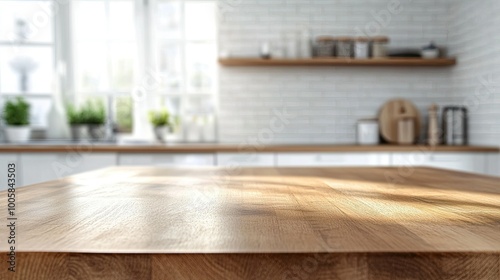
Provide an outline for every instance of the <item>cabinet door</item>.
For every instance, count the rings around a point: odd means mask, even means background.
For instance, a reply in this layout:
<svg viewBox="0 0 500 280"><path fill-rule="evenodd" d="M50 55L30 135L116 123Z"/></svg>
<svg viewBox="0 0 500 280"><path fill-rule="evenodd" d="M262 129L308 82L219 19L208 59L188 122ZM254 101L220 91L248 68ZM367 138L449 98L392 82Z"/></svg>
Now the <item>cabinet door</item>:
<svg viewBox="0 0 500 280"><path fill-rule="evenodd" d="M7 182L8 168L8 164L13 163L17 166L15 168L16 182L16 187L22 186L22 179L20 175L19 166L19 161L18 154L14 153L2 153L4 154L0 154L0 191L2 191L8 189Z"/></svg>
<svg viewBox="0 0 500 280"><path fill-rule="evenodd" d="M274 157L275 157L273 153L218 153L217 156L217 166L236 166L259 167L272 167L275 165L274 161Z"/></svg>
<svg viewBox="0 0 500 280"><path fill-rule="evenodd" d="M390 166L390 153L282 153L277 155L277 165L285 167L288 166L325 166L340 167L385 166Z"/></svg>
<svg viewBox="0 0 500 280"><path fill-rule="evenodd" d="M75 153L69 152L67 153L40 153L28 153L20 155L20 170L24 185L29 185L57 179L80 173L99 169L116 165L117 159L116 154L110 153Z"/></svg>
<svg viewBox="0 0 500 280"><path fill-rule="evenodd" d="M394 153L392 157L392 164L395 166L413 166L417 167L419 166L432 167L467 172L485 174L487 173L487 164L485 154L479 153L451 153L416 152L412 153Z"/></svg>
<svg viewBox="0 0 500 280"><path fill-rule="evenodd" d="M488 175L500 177L500 155L497 153L493 153L486 155L487 159L487 173Z"/></svg>
<svg viewBox="0 0 500 280"><path fill-rule="evenodd" d="M138 166L215 166L215 160L213 154L119 154L119 165Z"/></svg>

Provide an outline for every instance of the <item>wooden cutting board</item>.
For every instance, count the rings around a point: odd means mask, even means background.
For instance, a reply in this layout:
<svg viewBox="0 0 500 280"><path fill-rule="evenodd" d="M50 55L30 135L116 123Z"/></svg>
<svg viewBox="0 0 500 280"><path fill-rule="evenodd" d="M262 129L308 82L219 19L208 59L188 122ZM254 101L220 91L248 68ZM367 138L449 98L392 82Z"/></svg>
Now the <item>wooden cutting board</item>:
<svg viewBox="0 0 500 280"><path fill-rule="evenodd" d="M380 132L383 138L388 142L394 144L398 144L398 122L401 118L406 117L414 118L415 122L415 132L414 130L415 140L416 140L420 134L421 128L421 116L419 111L417 107L411 102L407 100L403 99L393 99L384 104L381 109L379 115L379 120Z"/></svg>

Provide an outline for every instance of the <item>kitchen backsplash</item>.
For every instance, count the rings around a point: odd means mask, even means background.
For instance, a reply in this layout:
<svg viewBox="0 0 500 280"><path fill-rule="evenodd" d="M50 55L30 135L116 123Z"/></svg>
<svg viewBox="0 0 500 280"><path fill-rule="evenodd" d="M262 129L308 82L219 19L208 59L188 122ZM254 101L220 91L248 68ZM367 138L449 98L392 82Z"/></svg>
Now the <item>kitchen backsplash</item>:
<svg viewBox="0 0 500 280"><path fill-rule="evenodd" d="M243 142L260 137L262 142L297 143L355 143L355 124L358 119L374 117L381 105L389 99L399 97L410 99L425 113L428 105L433 102L443 105L454 102L457 89L452 84L452 68L439 68L321 67L284 67L270 68L220 67L219 112L219 139L224 142ZM264 41L277 42L286 34L303 31L307 27L313 35L388 35L391 39L390 46L405 46L420 47L433 40L440 45L448 45L450 17L451 1L431 0L408 1L386 0L357 1L347 0L287 0L220 0L219 5L219 49L234 56L257 56L260 43ZM262 136L270 127L276 110L286 111L295 117L290 122L270 135ZM389 5L400 3L395 14Z"/></svg>
<svg viewBox="0 0 500 280"><path fill-rule="evenodd" d="M470 143L477 145L500 145L500 34L499 30L500 22L500 0L466 0L464 1L454 1L451 6L450 15L450 52L460 58L458 64L452 70L452 82L454 86L453 91L456 104L467 104L470 114L469 126Z"/></svg>

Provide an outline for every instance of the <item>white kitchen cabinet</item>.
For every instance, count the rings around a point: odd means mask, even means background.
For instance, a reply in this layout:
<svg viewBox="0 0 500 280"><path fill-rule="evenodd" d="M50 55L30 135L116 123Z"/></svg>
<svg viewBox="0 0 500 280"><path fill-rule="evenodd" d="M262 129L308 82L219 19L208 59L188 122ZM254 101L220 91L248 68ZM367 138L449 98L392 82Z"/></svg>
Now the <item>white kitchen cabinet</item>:
<svg viewBox="0 0 500 280"><path fill-rule="evenodd" d="M65 153L26 153L20 154L19 167L23 185L29 185L57 179L76 174L112 166L116 166L117 160L117 155L113 153L86 153L69 152Z"/></svg>
<svg viewBox="0 0 500 280"><path fill-rule="evenodd" d="M480 153L450 153L428 152L414 152L410 153L392 153L392 166L413 166L417 167L421 166L438 168L482 174L487 174L488 167L488 163L486 159L486 154Z"/></svg>
<svg viewBox="0 0 500 280"><path fill-rule="evenodd" d="M291 167L304 166L308 167L319 166L343 167L370 166L390 166L390 153L343 153L340 152L336 153L281 153L276 155L277 166L284 167Z"/></svg>
<svg viewBox="0 0 500 280"><path fill-rule="evenodd" d="M19 155L15 153L4 153L0 154L0 191L2 191L8 189L7 183L8 167L9 163L13 163L15 164L16 186L22 186L22 179L20 175L20 172L19 167L20 169L19 160Z"/></svg>
<svg viewBox="0 0 500 280"><path fill-rule="evenodd" d="M487 165L487 170L486 174L493 176L495 176L500 177L500 155L495 153L491 153L493 154L488 154L486 155Z"/></svg>
<svg viewBox="0 0 500 280"><path fill-rule="evenodd" d="M257 167L273 167L275 164L275 153L251 153L244 152L240 153L217 153L217 166L233 166L238 167L236 166Z"/></svg>
<svg viewBox="0 0 500 280"><path fill-rule="evenodd" d="M118 161L119 165L136 166L215 166L215 156L212 154L120 154Z"/></svg>

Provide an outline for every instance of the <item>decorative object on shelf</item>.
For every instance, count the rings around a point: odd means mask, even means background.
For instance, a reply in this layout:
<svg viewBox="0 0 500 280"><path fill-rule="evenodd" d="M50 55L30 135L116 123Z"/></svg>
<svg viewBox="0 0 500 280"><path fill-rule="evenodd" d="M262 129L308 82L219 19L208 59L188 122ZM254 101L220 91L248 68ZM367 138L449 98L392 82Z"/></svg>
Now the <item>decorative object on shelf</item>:
<svg viewBox="0 0 500 280"><path fill-rule="evenodd" d="M442 121L443 136L444 144L449 145L468 145L468 117L467 108L462 106L448 106L443 108Z"/></svg>
<svg viewBox="0 0 500 280"><path fill-rule="evenodd" d="M58 80L58 75L54 75L55 79L53 85L53 99L50 110L47 116L47 123L49 124L46 131L47 138L52 139L67 139L69 136L68 120L67 120L62 99L59 81Z"/></svg>
<svg viewBox="0 0 500 280"><path fill-rule="evenodd" d="M349 58L353 57L354 51L353 47L354 43L354 39L351 37L337 37L336 40L337 44L336 45L336 56L340 58Z"/></svg>
<svg viewBox="0 0 500 280"><path fill-rule="evenodd" d="M371 53L373 58L385 58L387 55L387 46L389 42L389 37L385 36L377 36L372 38L372 44Z"/></svg>
<svg viewBox="0 0 500 280"><path fill-rule="evenodd" d="M435 146L439 144L439 136L440 134L438 122L438 110L439 108L437 104L432 104L428 109L428 136L427 143L431 146Z"/></svg>
<svg viewBox="0 0 500 280"><path fill-rule="evenodd" d="M3 116L7 126L6 125L5 130L7 141L15 143L25 143L29 141L30 135L30 120L29 122L30 114L30 104L26 102L24 98L18 97L14 100L9 100L5 103L3 112Z"/></svg>
<svg viewBox="0 0 500 280"><path fill-rule="evenodd" d="M37 63L30 57L25 57L19 56L15 58L10 62L10 64L11 68L18 73L19 77L19 88L21 92L28 92L30 88L29 74L33 71L38 67Z"/></svg>
<svg viewBox="0 0 500 280"><path fill-rule="evenodd" d="M379 143L379 127L378 120L376 119L360 119L357 123L357 143L360 145L378 145Z"/></svg>
<svg viewBox="0 0 500 280"><path fill-rule="evenodd" d="M334 55L335 42L333 37L329 36L320 36L316 38L315 55L317 57L333 57Z"/></svg>
<svg viewBox="0 0 500 280"><path fill-rule="evenodd" d="M261 43L260 50L260 57L264 59L270 59L271 57L271 47L269 42L268 41L264 41L266 42Z"/></svg>
<svg viewBox="0 0 500 280"><path fill-rule="evenodd" d="M369 57L369 47L370 39L367 37L357 37L355 41L355 58L360 59L365 59Z"/></svg>
<svg viewBox="0 0 500 280"><path fill-rule="evenodd" d="M161 109L157 111L153 110L149 112L149 120L150 122L153 126L154 133L157 141L161 142L165 142L166 138L166 134L171 131L172 125L171 117L170 114L167 109Z"/></svg>
<svg viewBox="0 0 500 280"><path fill-rule="evenodd" d="M421 116L419 111L413 103L404 99L393 99L384 104L381 109L379 115L380 132L383 139L389 143L394 144L399 144L399 129L401 126L402 133L406 132L407 137L403 136L405 139L411 136L408 132L408 126L410 126L408 119L413 119L414 124L413 125L413 139L412 143L414 143L420 134L421 128ZM401 119L403 122L400 127L399 123ZM405 145L409 141L403 141Z"/></svg>
<svg viewBox="0 0 500 280"><path fill-rule="evenodd" d="M421 57L425 59L435 59L439 57L440 52L438 47L436 46L434 42L432 42L428 45L423 47L421 51Z"/></svg>
<svg viewBox="0 0 500 280"><path fill-rule="evenodd" d="M311 35L309 29L305 28L301 33L300 46L300 57L303 58L311 58L312 56L312 42Z"/></svg>
<svg viewBox="0 0 500 280"><path fill-rule="evenodd" d="M386 53L388 57L401 58L421 58L421 49L419 48L395 47L397 48L389 48Z"/></svg>

